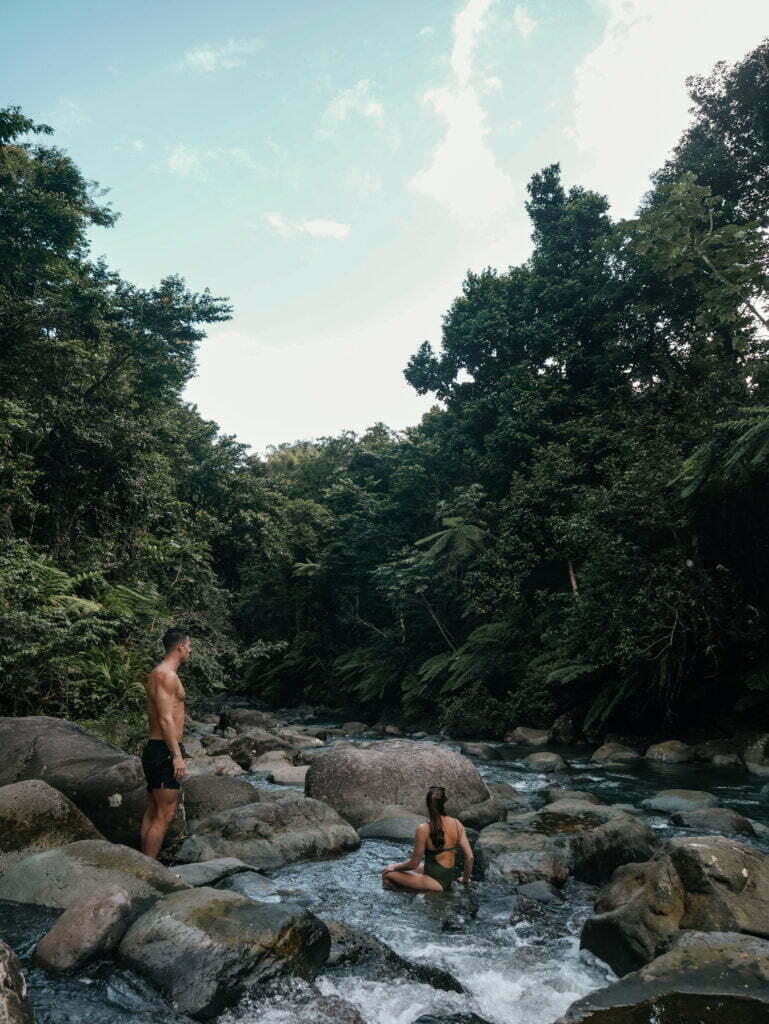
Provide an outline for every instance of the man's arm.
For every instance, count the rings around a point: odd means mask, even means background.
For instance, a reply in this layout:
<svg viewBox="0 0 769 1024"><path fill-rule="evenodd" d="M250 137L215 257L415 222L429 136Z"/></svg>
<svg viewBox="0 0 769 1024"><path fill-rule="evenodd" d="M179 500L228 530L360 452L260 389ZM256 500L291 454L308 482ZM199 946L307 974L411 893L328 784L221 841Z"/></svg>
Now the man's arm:
<svg viewBox="0 0 769 1024"><path fill-rule="evenodd" d="M176 686L180 685L171 679L162 676L158 681L155 700L160 728L164 739L173 757L174 776L177 781L181 781L186 775L186 766L180 750L176 734L173 712Z"/></svg>

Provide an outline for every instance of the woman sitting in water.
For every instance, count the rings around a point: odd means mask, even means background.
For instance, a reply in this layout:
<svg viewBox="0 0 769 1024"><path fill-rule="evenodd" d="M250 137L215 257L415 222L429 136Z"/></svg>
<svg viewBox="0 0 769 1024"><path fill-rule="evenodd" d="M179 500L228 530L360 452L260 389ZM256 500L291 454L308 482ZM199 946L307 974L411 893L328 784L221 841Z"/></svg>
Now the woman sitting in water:
<svg viewBox="0 0 769 1024"><path fill-rule="evenodd" d="M474 856L463 825L458 819L446 816L445 812L446 794L444 787L431 787L427 794L427 808L430 822L418 826L415 836L415 844L410 859L402 863L389 865L383 869L383 887L392 889L405 888L414 890L439 892L451 890L455 874L456 854L461 849L464 855L464 872L459 880L465 884L469 883L472 872Z"/></svg>

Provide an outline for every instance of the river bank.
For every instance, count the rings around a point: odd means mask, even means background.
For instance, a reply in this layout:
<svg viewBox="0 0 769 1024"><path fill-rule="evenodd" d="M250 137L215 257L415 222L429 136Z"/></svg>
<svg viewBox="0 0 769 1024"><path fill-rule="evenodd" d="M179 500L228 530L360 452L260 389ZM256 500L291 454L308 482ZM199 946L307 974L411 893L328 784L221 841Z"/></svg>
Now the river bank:
<svg viewBox="0 0 769 1024"><path fill-rule="evenodd" d="M304 909L328 925L338 922L380 939L409 964L443 970L456 980L461 992L433 986L407 969L364 958L351 963L333 952L314 980L275 979L219 1016L225 1024L297 1024L308 1020L392 1024L410 1024L422 1018L443 1021L487 1021L491 1024L553 1024L574 1002L611 984L616 975L605 963L579 946L583 928L600 887L570 875L547 903L520 898L521 879L488 876L446 896L413 896L381 891L379 874L382 864L408 855L407 842L364 837L357 847L318 860L307 857L217 883L258 901ZM604 806L622 805L663 844L692 835L727 835L731 841L768 854L769 809L760 776L747 774L740 763L665 762L637 757L625 763L595 762L592 747L509 744L498 746L464 741L467 758L485 784L514 787L521 805L504 814L507 821L537 814L553 803L553 787L589 795ZM32 963L34 947L58 914L39 908L19 907L6 901L0 907L0 936L21 955L38 1024L88 1020L94 1024L178 1024L191 1018L173 1009L147 979L106 957L71 975L53 976ZM274 781L283 765L309 770L314 759L338 748L382 749L393 740L368 735L363 724L315 721L302 714L287 714L273 735L301 730L310 744L301 755L281 748L256 753L230 747L247 766L232 777L268 798L302 797L304 780L298 776L287 784ZM675 825L672 814L642 806L662 790L706 791L721 808L731 808L754 825L751 835ZM202 753L192 760L229 757L214 752L219 742L231 743L245 733L216 721L194 723ZM440 744L458 756L463 744L443 738L419 736L418 743ZM553 770L537 770L535 754L545 752L560 756ZM564 835L550 835L557 847Z"/></svg>

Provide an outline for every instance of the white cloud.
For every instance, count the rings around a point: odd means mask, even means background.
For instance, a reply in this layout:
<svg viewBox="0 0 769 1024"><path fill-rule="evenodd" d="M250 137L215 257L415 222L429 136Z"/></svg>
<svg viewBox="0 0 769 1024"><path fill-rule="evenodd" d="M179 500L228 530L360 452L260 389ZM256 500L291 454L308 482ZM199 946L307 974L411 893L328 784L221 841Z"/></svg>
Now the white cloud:
<svg viewBox="0 0 769 1024"><path fill-rule="evenodd" d="M52 126L57 130L68 130L85 124L90 122L91 118L78 103L70 99L62 98L59 102L52 117Z"/></svg>
<svg viewBox="0 0 769 1024"><path fill-rule="evenodd" d="M200 156L196 150L181 143L178 143L170 149L165 164L171 172L182 177L200 177L203 173L203 163Z"/></svg>
<svg viewBox="0 0 769 1024"><path fill-rule="evenodd" d="M575 166L564 168L579 174L584 184L610 194L615 213L631 216L648 184L648 174L663 163L688 121L689 101L684 84L687 74L707 74L718 60L735 61L760 42L766 31L766 0L734 0L726 7L704 5L697 0L601 0L609 18L599 45L585 58L575 72L575 107L569 130L570 141L576 143Z"/></svg>
<svg viewBox="0 0 769 1024"><path fill-rule="evenodd" d="M304 221L301 226L302 230L308 234L315 237L327 237L339 240L347 238L350 232L350 225L331 220L320 219Z"/></svg>
<svg viewBox="0 0 769 1024"><path fill-rule="evenodd" d="M483 84L476 88L474 58L487 14L494 0L469 0L454 19L454 43L450 61L453 77L452 83L428 91L423 97L423 103L433 108L445 122L445 134L435 150L430 165L411 178L410 187L416 192L436 200L460 218L473 223L489 222L509 210L517 200L517 192L510 177L498 164L489 146L485 112L480 101Z"/></svg>
<svg viewBox="0 0 769 1024"><path fill-rule="evenodd" d="M420 30L418 34L419 36L424 38L433 36L436 30L431 26L427 25Z"/></svg>
<svg viewBox="0 0 769 1024"><path fill-rule="evenodd" d="M502 80L497 76L488 76L483 81L483 92L487 94L500 91L502 90Z"/></svg>
<svg viewBox="0 0 769 1024"><path fill-rule="evenodd" d="M295 227L286 221L280 213L272 212L264 215L265 222L278 234L284 237L288 237L296 233Z"/></svg>
<svg viewBox="0 0 769 1024"><path fill-rule="evenodd" d="M351 189L369 197L381 191L382 184L380 179L377 175L357 169L353 169L347 175L345 181L346 185Z"/></svg>
<svg viewBox="0 0 769 1024"><path fill-rule="evenodd" d="M220 161L231 164L238 164L251 169L260 169L260 165L247 150L240 147L232 147L215 149L191 147L180 142L167 150L166 166L171 172L183 177L205 177L207 168L211 163ZM144 145L140 139L132 143L134 148L143 149Z"/></svg>
<svg viewBox="0 0 769 1024"><path fill-rule="evenodd" d="M513 18L515 25L523 38L526 40L536 27L538 23L530 14L528 10L524 7L519 5L514 9Z"/></svg>
<svg viewBox="0 0 769 1024"><path fill-rule="evenodd" d="M310 219L296 222L287 220L283 215L277 212L271 212L264 215L264 222L282 237L291 237L298 234L305 234L313 237L328 238L343 240L348 237L350 230L350 225L327 219Z"/></svg>
<svg viewBox="0 0 769 1024"><path fill-rule="evenodd" d="M260 44L257 39L232 39L223 45L218 47L207 45L192 48L184 54L178 66L180 70L186 70L204 74L210 74L220 70L233 69L245 65L247 57L254 53L258 48Z"/></svg>
<svg viewBox="0 0 769 1024"><path fill-rule="evenodd" d="M371 83L370 79L361 79L352 88L339 91L329 103L322 117L322 126L328 130L333 129L346 122L351 115L355 115L381 121L384 114L384 105L372 94Z"/></svg>
<svg viewBox="0 0 769 1024"><path fill-rule="evenodd" d="M242 165L250 169L260 169L260 165L252 156L248 151L240 147L232 147L221 151L223 156L234 162Z"/></svg>
<svg viewBox="0 0 769 1024"><path fill-rule="evenodd" d="M143 140L139 139L128 139L124 137L120 137L114 145L113 147L115 150L125 152L125 151L132 152L141 153L145 151L145 144Z"/></svg>

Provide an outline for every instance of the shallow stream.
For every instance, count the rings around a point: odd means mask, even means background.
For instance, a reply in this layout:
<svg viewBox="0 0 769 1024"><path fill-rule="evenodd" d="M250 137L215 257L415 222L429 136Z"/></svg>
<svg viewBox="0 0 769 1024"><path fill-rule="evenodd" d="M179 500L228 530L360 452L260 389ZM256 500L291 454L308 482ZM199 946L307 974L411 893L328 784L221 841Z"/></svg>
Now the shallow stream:
<svg viewBox="0 0 769 1024"><path fill-rule="evenodd" d="M326 921L343 921L372 932L405 957L447 969L463 986L465 993L444 992L422 983L378 979L353 966L322 971L313 986L287 981L254 1001L247 999L218 1019L224 1024L322 1024L343 1020L338 1000L351 1004L368 1024L412 1024L419 1019L465 1024L552 1024L572 1002L614 978L608 968L578 949L580 928L591 910L593 889L570 880L563 889L564 902L547 905L538 921L510 925L511 886L478 882L449 894L406 895L381 890L380 873L383 864L409 856L407 845L365 840L359 850L335 860L299 863L271 873L285 898L300 902ZM44 911L0 903L0 934L22 955L38 1024L187 1024L188 1018L175 1014L144 980L105 961L76 977L53 979L31 965L28 958L38 938L49 929L56 915ZM508 782L537 800L537 791L551 785L591 791L603 801L639 804L641 800L665 788L703 789L716 794L722 804L769 826L769 803L759 796L763 781L736 769L713 769L701 765L597 767L589 762L587 752L559 749L571 766L567 772L547 776L526 770L522 759L532 750L520 748L520 756L505 762L475 761L487 782ZM666 816L648 818L664 837L688 832L670 828ZM769 852L767 840L739 838Z"/></svg>

